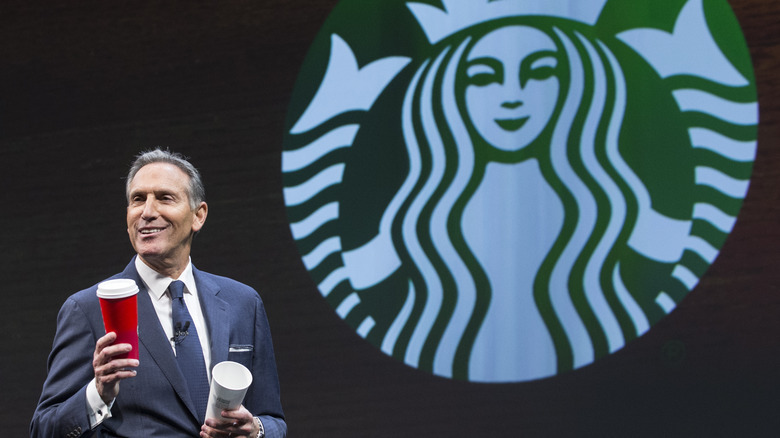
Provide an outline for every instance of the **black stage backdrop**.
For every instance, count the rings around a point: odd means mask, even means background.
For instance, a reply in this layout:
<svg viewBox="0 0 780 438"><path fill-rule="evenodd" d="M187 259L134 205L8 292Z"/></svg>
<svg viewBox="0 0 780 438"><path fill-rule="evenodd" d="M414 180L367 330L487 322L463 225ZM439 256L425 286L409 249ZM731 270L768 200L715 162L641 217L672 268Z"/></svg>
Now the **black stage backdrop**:
<svg viewBox="0 0 780 438"><path fill-rule="evenodd" d="M471 384L434 377L401 364L359 338L322 299L301 262L286 221L280 168L284 119L294 83L307 50L336 0L282 0L167 3L72 1L29 2L4 0L0 8L0 137L1 219L0 426L3 436L24 437L44 379L58 309L68 295L121 270L133 254L125 233L123 176L132 157L142 149L162 145L188 155L204 175L210 207L208 223L196 240L192 259L200 269L236 278L255 287L265 300L274 337L284 405L291 437L566 436L767 436L780 429L780 293L780 177L780 75L780 1L730 0L744 30L756 69L760 106L759 145L750 189L737 224L708 273L672 314L620 351L582 369L549 379L508 385Z"/></svg>

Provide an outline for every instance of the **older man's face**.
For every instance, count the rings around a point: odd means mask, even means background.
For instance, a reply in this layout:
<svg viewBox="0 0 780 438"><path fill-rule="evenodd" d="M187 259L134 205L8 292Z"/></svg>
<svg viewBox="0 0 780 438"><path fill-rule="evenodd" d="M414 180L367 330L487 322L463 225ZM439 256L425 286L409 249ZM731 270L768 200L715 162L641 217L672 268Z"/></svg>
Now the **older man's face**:
<svg viewBox="0 0 780 438"><path fill-rule="evenodd" d="M207 207L204 201L193 210L190 205L187 188L189 183L189 176L174 165L166 163L152 163L141 168L130 183L129 190L129 201L127 209L127 228L130 240L134 248L143 261L160 272L171 268L176 269L183 268L189 258L192 234L201 229L206 219Z"/></svg>

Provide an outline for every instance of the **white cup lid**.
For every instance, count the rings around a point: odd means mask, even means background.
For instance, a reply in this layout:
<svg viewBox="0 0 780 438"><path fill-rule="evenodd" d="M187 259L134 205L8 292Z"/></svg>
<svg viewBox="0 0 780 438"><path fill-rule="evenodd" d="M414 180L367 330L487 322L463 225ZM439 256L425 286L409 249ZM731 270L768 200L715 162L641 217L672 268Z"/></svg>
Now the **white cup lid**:
<svg viewBox="0 0 780 438"><path fill-rule="evenodd" d="M139 291L138 287L135 281L131 279L114 279L112 280L108 280L103 282L98 285L97 296L101 298L113 299L124 298L134 295Z"/></svg>

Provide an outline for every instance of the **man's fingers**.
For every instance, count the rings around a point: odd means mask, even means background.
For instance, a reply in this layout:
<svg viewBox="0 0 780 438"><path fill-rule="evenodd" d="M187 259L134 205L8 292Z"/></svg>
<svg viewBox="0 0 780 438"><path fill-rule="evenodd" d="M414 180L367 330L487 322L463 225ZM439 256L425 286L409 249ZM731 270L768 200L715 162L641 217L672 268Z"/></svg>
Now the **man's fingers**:
<svg viewBox="0 0 780 438"><path fill-rule="evenodd" d="M113 331L98 339L96 345L93 360L93 364L95 368L100 365L110 362L114 356L128 353L132 350L132 346L129 343L113 344L117 337Z"/></svg>
<svg viewBox="0 0 780 438"><path fill-rule="evenodd" d="M138 367L139 363L138 360L132 359L118 359L95 367L95 376L101 383L110 384L126 378L132 377L136 375L134 368Z"/></svg>
<svg viewBox="0 0 780 438"><path fill-rule="evenodd" d="M253 422L253 415L241 404L238 409L232 410L225 410L221 411L221 415L226 419L235 420L241 423Z"/></svg>
<svg viewBox="0 0 780 438"><path fill-rule="evenodd" d="M113 373L125 370L132 371L132 368L135 368L139 366L139 361L135 359L114 359L98 367L99 368L107 373Z"/></svg>
<svg viewBox="0 0 780 438"><path fill-rule="evenodd" d="M115 341L117 336L115 332L110 332L103 336L104 337L99 338L96 344L96 352L98 352L104 348L110 345Z"/></svg>
<svg viewBox="0 0 780 438"><path fill-rule="evenodd" d="M115 356L128 353L132 350L132 345L125 343L112 345L116 338L115 334L111 332L99 339L96 344L95 354L93 360L93 367L95 372L95 376L103 383L112 383L119 380L130 377L135 376L135 371L131 369L137 367L140 362L136 359L123 358L115 360Z"/></svg>
<svg viewBox="0 0 780 438"><path fill-rule="evenodd" d="M108 346L102 349L101 353L106 357L111 358L118 355L122 354L126 354L132 350L132 346L126 342L121 344L116 344Z"/></svg>
<svg viewBox="0 0 780 438"><path fill-rule="evenodd" d="M136 376L136 371L122 368L120 369L109 369L104 372L98 373L96 374L96 378L100 384L108 385L119 382L121 380L132 377Z"/></svg>
<svg viewBox="0 0 780 438"><path fill-rule="evenodd" d="M93 357L93 365L96 367L101 364L109 362L114 355L129 351L133 347L128 344L121 344L113 345L113 343L116 339L116 335L114 332L110 332L97 340Z"/></svg>
<svg viewBox="0 0 780 438"><path fill-rule="evenodd" d="M232 421L220 421L212 419L207 419L205 423L201 428L201 436L212 437L244 437L249 436L252 432L252 423L243 423Z"/></svg>

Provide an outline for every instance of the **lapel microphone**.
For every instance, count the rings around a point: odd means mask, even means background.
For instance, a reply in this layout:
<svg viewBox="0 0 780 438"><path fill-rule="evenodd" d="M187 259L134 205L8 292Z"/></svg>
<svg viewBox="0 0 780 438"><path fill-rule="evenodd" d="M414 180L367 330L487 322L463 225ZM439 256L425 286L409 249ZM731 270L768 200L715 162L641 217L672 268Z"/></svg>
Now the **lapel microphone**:
<svg viewBox="0 0 780 438"><path fill-rule="evenodd" d="M188 329L190 325L190 321L185 321L183 328L181 322L177 322L174 331L174 335L172 339L176 345L180 344L186 337L189 333L188 334Z"/></svg>

